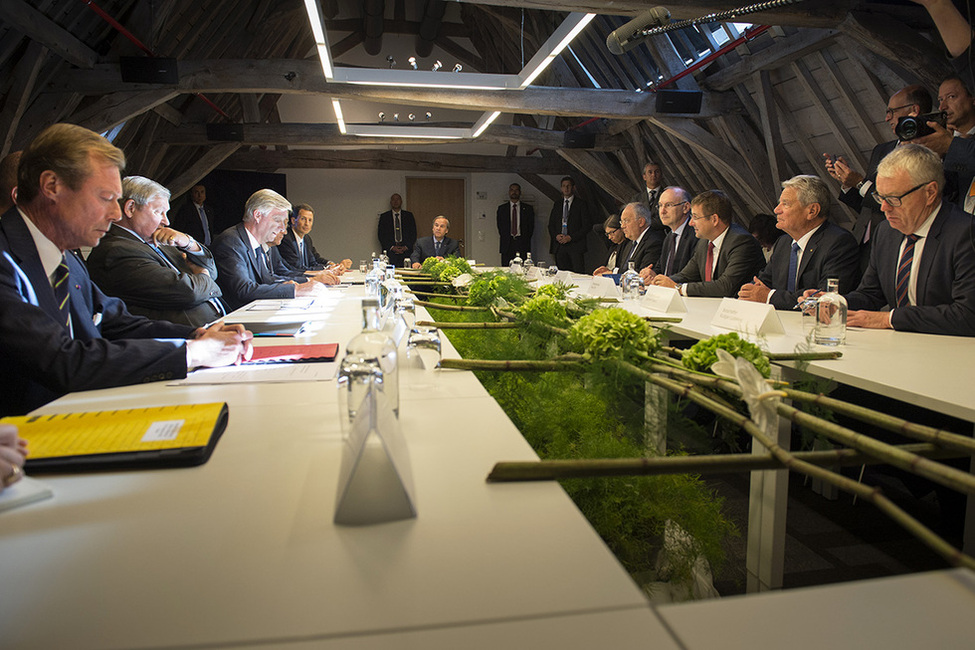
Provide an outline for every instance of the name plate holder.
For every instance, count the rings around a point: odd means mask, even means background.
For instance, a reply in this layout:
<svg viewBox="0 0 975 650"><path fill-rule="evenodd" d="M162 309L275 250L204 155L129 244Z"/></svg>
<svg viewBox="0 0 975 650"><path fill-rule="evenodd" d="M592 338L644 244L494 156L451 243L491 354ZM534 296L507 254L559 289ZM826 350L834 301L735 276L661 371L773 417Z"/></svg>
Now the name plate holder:
<svg viewBox="0 0 975 650"><path fill-rule="evenodd" d="M525 279L530 282L540 279L541 275L537 266L531 266L525 274Z"/></svg>
<svg viewBox="0 0 975 650"><path fill-rule="evenodd" d="M383 392L374 386L368 390L354 422L350 436L344 447L333 523L352 526L376 524L417 517L412 474L406 442L398 421Z"/></svg>
<svg viewBox="0 0 975 650"><path fill-rule="evenodd" d="M658 312L667 313L686 313L687 309L686 305L682 297L676 288L666 287L654 285L647 285L646 292L641 299L641 306L647 309Z"/></svg>
<svg viewBox="0 0 975 650"><path fill-rule="evenodd" d="M725 297L722 301L711 322L712 326L738 331L748 334L769 335L784 334L785 330L773 306L768 304L741 300Z"/></svg>
<svg viewBox="0 0 975 650"><path fill-rule="evenodd" d="M571 271L561 270L556 273L554 281L557 282L561 282L565 284L570 285L574 284Z"/></svg>
<svg viewBox="0 0 975 650"><path fill-rule="evenodd" d="M593 276L587 291L589 296L599 298L615 298L619 299L621 295L619 288L611 277L601 276Z"/></svg>

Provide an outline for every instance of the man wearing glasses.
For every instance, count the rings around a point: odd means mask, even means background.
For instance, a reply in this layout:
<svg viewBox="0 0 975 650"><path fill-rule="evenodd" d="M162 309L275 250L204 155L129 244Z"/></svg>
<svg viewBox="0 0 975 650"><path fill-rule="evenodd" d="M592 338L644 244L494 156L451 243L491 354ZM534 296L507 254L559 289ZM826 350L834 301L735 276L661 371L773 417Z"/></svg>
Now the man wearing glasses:
<svg viewBox="0 0 975 650"><path fill-rule="evenodd" d="M727 196L719 190L710 190L697 195L691 202L691 224L699 241L690 262L675 275L654 274L651 279L654 285L675 288L684 296L734 297L742 285L748 282L761 271L765 264L765 259L758 241L741 226L732 223L732 206Z"/></svg>
<svg viewBox="0 0 975 650"><path fill-rule="evenodd" d="M877 166L881 160L897 146L898 141L896 139L875 146L871 156L865 176L853 170L843 156L837 156L834 161L828 154L824 154L826 171L842 183L842 191L838 198L859 214L852 233L860 245L868 245L874 228L884 220L884 215L870 194L874 188ZM893 132L900 118L928 113L932 111L933 102L930 92L920 85L910 85L895 93L888 101L885 120ZM864 265L869 256L869 247L865 246L861 252Z"/></svg>
<svg viewBox="0 0 975 650"><path fill-rule="evenodd" d="M664 239L660 257L654 264L641 269L640 273L645 283L649 282L655 274L672 275L683 269L693 255L697 242L693 229L689 226L691 214L691 196L685 189L676 186L666 188L661 195L659 205L660 222L670 230Z"/></svg>
<svg viewBox="0 0 975 650"><path fill-rule="evenodd" d="M868 268L858 288L845 296L849 307L848 326L855 327L890 329L938 334L975 336L975 246L973 242L972 217L953 204L942 200L945 175L940 157L929 149L915 144L907 144L897 148L878 164L876 187L873 196L886 216L886 221L877 227ZM887 305L891 311L878 311Z"/></svg>

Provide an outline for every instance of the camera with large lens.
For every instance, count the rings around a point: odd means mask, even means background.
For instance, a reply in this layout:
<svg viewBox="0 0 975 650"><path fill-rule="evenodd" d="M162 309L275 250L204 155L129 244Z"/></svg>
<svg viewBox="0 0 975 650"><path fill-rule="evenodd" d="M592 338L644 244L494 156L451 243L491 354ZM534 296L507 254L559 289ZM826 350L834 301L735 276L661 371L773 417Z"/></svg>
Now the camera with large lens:
<svg viewBox="0 0 975 650"><path fill-rule="evenodd" d="M920 137L934 133L933 129L927 125L927 122L935 122L944 127L946 126L946 113L942 111L914 116L908 116L899 118L894 130L895 134L900 141L908 141Z"/></svg>

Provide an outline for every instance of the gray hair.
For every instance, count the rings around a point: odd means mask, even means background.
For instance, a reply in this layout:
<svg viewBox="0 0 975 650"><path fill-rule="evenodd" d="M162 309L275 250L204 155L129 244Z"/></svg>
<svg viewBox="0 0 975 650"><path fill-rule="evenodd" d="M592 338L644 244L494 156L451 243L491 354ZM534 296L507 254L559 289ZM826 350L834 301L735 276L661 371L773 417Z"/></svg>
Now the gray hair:
<svg viewBox="0 0 975 650"><path fill-rule="evenodd" d="M795 189L800 206L806 207L814 203L820 205L820 217L828 218L831 206L831 194L830 189L818 176L810 175L798 175L781 183L782 189Z"/></svg>
<svg viewBox="0 0 975 650"><path fill-rule="evenodd" d="M944 188L945 178L943 164L938 154L920 144L905 144L897 147L880 162L877 169L877 176L892 177L898 170L905 170L914 185L933 181L937 182L939 191Z"/></svg>
<svg viewBox="0 0 975 650"><path fill-rule="evenodd" d="M159 195L168 201L171 196L171 192L165 187L153 180L140 176L127 176L122 181L122 194L119 201L120 205L124 206L128 200L134 201L135 205L142 208Z"/></svg>
<svg viewBox="0 0 975 650"><path fill-rule="evenodd" d="M648 207L641 202L633 202L635 203L630 203L625 206L624 210L631 208L637 220L641 219L648 225L651 223L652 219L651 213Z"/></svg>
<svg viewBox="0 0 975 650"><path fill-rule="evenodd" d="M438 216L434 218L433 223L434 223L439 220L444 220L447 224L448 231L450 227L450 223L448 218L442 215L438 215Z"/></svg>
<svg viewBox="0 0 975 650"><path fill-rule="evenodd" d="M251 195L245 204L243 221L248 222L253 220L255 211L266 214L275 209L279 209L290 213L292 209L291 203L278 193L270 189L261 189Z"/></svg>
<svg viewBox="0 0 975 650"><path fill-rule="evenodd" d="M692 199L692 195L685 189L681 187L677 186L669 186L664 188L664 192L671 191L679 195L681 201L685 201L689 203Z"/></svg>

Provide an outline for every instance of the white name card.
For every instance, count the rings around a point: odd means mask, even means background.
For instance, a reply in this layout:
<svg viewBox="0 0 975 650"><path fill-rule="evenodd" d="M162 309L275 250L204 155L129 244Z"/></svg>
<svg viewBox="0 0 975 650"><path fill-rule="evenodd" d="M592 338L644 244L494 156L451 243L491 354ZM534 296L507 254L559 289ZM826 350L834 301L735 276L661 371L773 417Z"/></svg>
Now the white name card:
<svg viewBox="0 0 975 650"><path fill-rule="evenodd" d="M572 276L572 272L563 270L559 270L555 276L555 282L560 282L565 284L570 285L574 284Z"/></svg>
<svg viewBox="0 0 975 650"><path fill-rule="evenodd" d="M600 298L620 298L621 294L619 289L612 278L601 276L593 276L587 292L589 296Z"/></svg>
<svg viewBox="0 0 975 650"><path fill-rule="evenodd" d="M741 300L730 298L724 297L710 325L738 331L749 334L784 334L784 328L773 306L768 304Z"/></svg>
<svg viewBox="0 0 975 650"><path fill-rule="evenodd" d="M686 313L687 309L682 297L676 288L653 285L646 285L646 292L641 300L641 306L649 310L666 313Z"/></svg>
<svg viewBox="0 0 975 650"><path fill-rule="evenodd" d="M533 266L528 269L525 275L525 280L529 281L539 280L540 276L539 270L537 266Z"/></svg>
<svg viewBox="0 0 975 650"><path fill-rule="evenodd" d="M417 517L410 462L406 442L397 419L383 392L373 387L368 392L358 413L343 453L335 508L334 523L341 525L367 525Z"/></svg>

